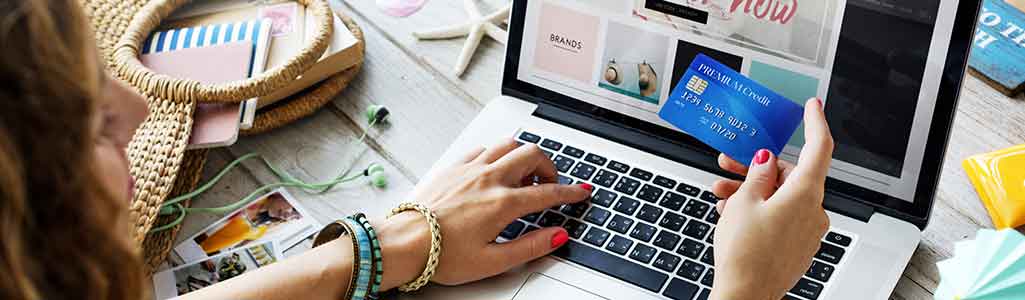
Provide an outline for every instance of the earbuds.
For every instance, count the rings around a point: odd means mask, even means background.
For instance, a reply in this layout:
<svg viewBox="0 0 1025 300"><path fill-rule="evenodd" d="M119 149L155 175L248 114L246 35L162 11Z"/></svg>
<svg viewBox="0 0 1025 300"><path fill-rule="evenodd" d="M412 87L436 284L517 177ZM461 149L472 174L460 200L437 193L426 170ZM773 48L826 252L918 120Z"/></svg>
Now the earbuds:
<svg viewBox="0 0 1025 300"><path fill-rule="evenodd" d="M212 178L194 191L166 200L159 209L159 215L179 215L176 219L167 224L153 227L150 232L157 232L169 229L181 223L188 212L227 213L238 209L246 205L261 195L271 190L282 187L297 187L312 193L323 193L329 191L339 184L349 182L365 177L370 185L377 188L386 188L388 184L385 169L381 164L373 163L360 173L350 174L346 171L327 181L318 183L307 183L277 168L266 159L255 153L249 153L238 158L228 164ZM281 181L264 185L259 187L240 200L234 203L219 207L207 208L186 208L179 202L196 197L208 190L228 172L246 160L256 157L260 157L267 168ZM369 128L385 123L390 113L384 105L371 105L366 112ZM365 142L369 129L350 145L361 144ZM342 170L349 170L351 168L347 167Z"/></svg>

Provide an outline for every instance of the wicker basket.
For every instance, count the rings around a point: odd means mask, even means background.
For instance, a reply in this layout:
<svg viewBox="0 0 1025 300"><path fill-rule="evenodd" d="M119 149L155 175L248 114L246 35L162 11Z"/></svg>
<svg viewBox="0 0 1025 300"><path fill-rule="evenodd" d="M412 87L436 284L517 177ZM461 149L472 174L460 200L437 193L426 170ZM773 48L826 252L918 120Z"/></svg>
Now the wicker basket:
<svg viewBox="0 0 1025 300"><path fill-rule="evenodd" d="M156 214L165 199L191 191L196 187L207 155L207 150L185 150L191 131L194 108L198 102L238 103L243 100L267 94L284 86L311 67L327 49L332 34L331 11L325 0L298 0L300 4L308 6L316 18L315 37L295 58L258 76L246 80L210 85L183 78L174 78L153 72L142 65L138 58L140 44L172 11L190 1L182 0L83 0L83 6L90 18L97 36L96 40L106 60L109 71L137 89L149 101L150 115L137 131L128 149L131 173L136 180L135 196L130 207L132 217L135 221L133 236L142 249L147 264L153 269L164 260L174 241L180 226L154 234L147 234L154 225L168 222L175 217L160 217ZM279 127L313 113L344 89L359 71L362 60L363 39L362 32L350 18L339 15L360 42L355 46L359 48L360 63L329 78L258 113L253 127L242 134L255 134Z"/></svg>

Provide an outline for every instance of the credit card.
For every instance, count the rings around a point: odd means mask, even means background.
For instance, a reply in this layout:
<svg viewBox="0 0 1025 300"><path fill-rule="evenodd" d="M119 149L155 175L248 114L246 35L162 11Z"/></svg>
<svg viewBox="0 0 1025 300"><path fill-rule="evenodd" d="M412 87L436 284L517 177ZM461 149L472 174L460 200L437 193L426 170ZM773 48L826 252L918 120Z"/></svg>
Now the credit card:
<svg viewBox="0 0 1025 300"><path fill-rule="evenodd" d="M676 85L659 114L662 119L688 134L742 163L749 164L757 150L768 149L778 156L801 122L803 115L803 107L707 56L699 54L690 65L684 75Z"/></svg>

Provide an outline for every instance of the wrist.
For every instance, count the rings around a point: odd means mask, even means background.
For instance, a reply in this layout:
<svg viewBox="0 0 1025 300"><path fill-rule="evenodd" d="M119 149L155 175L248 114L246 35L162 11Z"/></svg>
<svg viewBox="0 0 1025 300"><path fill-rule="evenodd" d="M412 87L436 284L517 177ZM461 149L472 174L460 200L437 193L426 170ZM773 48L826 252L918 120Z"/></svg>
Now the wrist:
<svg viewBox="0 0 1025 300"><path fill-rule="evenodd" d="M377 232L382 251L384 275L382 282L381 291L389 290L416 279L423 271L426 266L431 243L431 235L426 221L421 215L411 211L401 213L386 219L375 222L374 226Z"/></svg>

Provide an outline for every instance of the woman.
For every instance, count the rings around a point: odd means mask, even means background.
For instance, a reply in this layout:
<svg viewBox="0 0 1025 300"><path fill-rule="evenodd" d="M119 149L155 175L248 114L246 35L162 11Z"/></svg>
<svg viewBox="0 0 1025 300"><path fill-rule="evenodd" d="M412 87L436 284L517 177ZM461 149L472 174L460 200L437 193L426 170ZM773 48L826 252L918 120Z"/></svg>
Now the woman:
<svg viewBox="0 0 1025 300"><path fill-rule="evenodd" d="M0 297L7 299L137 299L147 296L139 254L130 240L127 206L133 189L124 148L148 112L142 97L104 73L83 13L74 0L35 1L12 0L0 2L0 39L7 43L0 53L0 170L0 231L5 239L0 248ZM728 199L716 206L722 213L715 238L716 275L712 299L780 299L807 268L829 223L820 203L833 145L819 101L808 101L805 114L806 144L796 167L779 160L766 150L759 151L750 167L720 156L720 165L727 170L748 176L745 182L722 180L713 186L715 194ZM512 141L470 151L460 163L417 187L408 198L424 204L436 212L445 239L434 282L447 285L461 284L492 276L550 253L568 240L563 228L543 228L506 244L491 243L505 225L520 216L559 204L585 200L593 189L588 185L555 185L556 169L536 146L519 146ZM345 236L300 255L185 296L197 299L337 299L346 291L352 266L352 246ZM383 289L390 289L415 279L425 266L430 233L421 215L409 212L372 222L382 242L384 265ZM544 184L522 186L525 177L540 176Z"/></svg>

